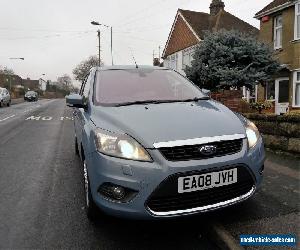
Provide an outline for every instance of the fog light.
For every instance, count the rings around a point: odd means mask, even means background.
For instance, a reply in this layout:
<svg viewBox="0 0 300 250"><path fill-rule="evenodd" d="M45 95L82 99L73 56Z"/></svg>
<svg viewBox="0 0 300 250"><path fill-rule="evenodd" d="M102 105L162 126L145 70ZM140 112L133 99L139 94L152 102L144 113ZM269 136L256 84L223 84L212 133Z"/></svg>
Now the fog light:
<svg viewBox="0 0 300 250"><path fill-rule="evenodd" d="M104 183L98 188L98 192L107 199L111 201L122 202L122 203L127 202L128 202L134 198L136 196L137 192L137 191L127 188L117 185L110 183Z"/></svg>
<svg viewBox="0 0 300 250"><path fill-rule="evenodd" d="M125 192L124 188L119 186L115 186L117 187L113 187L112 191L114 198L118 200L122 200L125 196L126 193Z"/></svg>

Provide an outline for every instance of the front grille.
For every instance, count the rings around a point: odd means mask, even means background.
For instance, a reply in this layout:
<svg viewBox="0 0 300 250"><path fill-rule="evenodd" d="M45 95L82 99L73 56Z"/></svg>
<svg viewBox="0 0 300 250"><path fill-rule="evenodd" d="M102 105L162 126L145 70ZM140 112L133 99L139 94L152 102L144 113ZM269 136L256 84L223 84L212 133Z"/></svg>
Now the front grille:
<svg viewBox="0 0 300 250"><path fill-rule="evenodd" d="M211 169L208 171L201 171L191 172L183 174L177 174L170 176L164 181L160 184L158 188L154 191L146 203L146 206L155 212L165 212L190 209L201 207L215 204L236 198L240 196L244 195L250 191L254 185L254 180L246 167L242 165L243 166L233 166L229 167L220 169ZM219 187L187 193L178 193L178 178L185 176L202 174L210 172L216 172L233 168L237 168L237 182L233 184L225 186Z"/></svg>
<svg viewBox="0 0 300 250"><path fill-rule="evenodd" d="M198 160L205 159L222 156L234 154L240 151L241 151L243 142L242 138L237 140L223 141L215 142L207 144L195 145L189 145L173 147L159 148L159 150L161 153L167 160L172 161L177 161ZM211 146L215 146L216 148L216 152L208 156L209 155L203 155L200 151L200 147L204 145Z"/></svg>

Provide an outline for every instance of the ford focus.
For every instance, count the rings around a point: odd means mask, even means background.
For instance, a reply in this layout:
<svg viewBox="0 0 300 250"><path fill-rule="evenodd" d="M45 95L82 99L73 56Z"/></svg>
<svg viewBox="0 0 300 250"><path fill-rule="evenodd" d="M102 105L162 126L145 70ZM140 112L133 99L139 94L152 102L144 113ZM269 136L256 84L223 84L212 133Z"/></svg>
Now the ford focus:
<svg viewBox="0 0 300 250"><path fill-rule="evenodd" d="M265 155L263 141L255 125L241 115L233 112L223 105L211 99L185 77L174 71L166 68L141 66L111 66L113 67L92 68L82 85L80 93L68 96L66 105L74 107L75 151L81 157L85 187L86 210L89 218L94 218L100 211L114 216L138 219L145 219L183 216L223 208L243 201L252 196L261 185L264 166Z"/></svg>

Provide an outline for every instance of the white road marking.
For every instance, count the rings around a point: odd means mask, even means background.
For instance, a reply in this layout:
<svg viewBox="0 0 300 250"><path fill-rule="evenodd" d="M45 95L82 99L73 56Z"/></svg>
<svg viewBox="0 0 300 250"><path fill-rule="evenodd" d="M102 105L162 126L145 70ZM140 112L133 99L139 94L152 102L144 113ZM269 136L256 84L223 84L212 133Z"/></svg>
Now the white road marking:
<svg viewBox="0 0 300 250"><path fill-rule="evenodd" d="M24 120L33 120L37 121L41 120L44 121L49 121L53 120L53 117L51 116L31 116L29 117L28 117ZM74 119L73 117L69 117L65 116L67 117L60 117L60 121L73 121Z"/></svg>
<svg viewBox="0 0 300 250"><path fill-rule="evenodd" d="M67 117L61 117L60 119L61 121L66 120L74 120L74 118L73 117L69 117L65 116Z"/></svg>
<svg viewBox="0 0 300 250"><path fill-rule="evenodd" d="M38 120L42 117L39 116L35 117L36 116L32 116L25 119L28 120Z"/></svg>
<svg viewBox="0 0 300 250"><path fill-rule="evenodd" d="M43 122L44 121L48 121L52 120L52 117L50 116L44 116L46 117L42 117Z"/></svg>
<svg viewBox="0 0 300 250"><path fill-rule="evenodd" d="M16 115L12 115L10 116L5 118L1 120L0 121L1 122L11 118L15 116Z"/></svg>

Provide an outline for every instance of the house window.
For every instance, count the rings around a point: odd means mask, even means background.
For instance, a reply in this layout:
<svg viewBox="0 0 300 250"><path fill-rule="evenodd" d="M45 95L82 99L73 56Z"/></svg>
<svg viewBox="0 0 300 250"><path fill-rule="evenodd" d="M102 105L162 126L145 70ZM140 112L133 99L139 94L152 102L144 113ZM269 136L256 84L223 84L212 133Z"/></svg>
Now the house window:
<svg viewBox="0 0 300 250"><path fill-rule="evenodd" d="M274 17L274 49L278 49L282 48L282 17L281 15Z"/></svg>
<svg viewBox="0 0 300 250"><path fill-rule="evenodd" d="M294 106L300 107L300 71L294 73L294 84L293 88L294 92Z"/></svg>
<svg viewBox="0 0 300 250"><path fill-rule="evenodd" d="M182 68L183 70L187 67L185 66L191 66L191 63L193 59L193 52L194 52L193 48L189 48L183 51L182 62Z"/></svg>
<svg viewBox="0 0 300 250"><path fill-rule="evenodd" d="M269 100L274 100L275 98L275 81L271 81L273 82L268 82L266 86L266 99Z"/></svg>
<svg viewBox="0 0 300 250"><path fill-rule="evenodd" d="M177 63L178 57L177 53L172 55L171 56L169 67L170 68L174 70L177 70Z"/></svg>
<svg viewBox="0 0 300 250"><path fill-rule="evenodd" d="M300 2L298 3L296 3L295 8L295 40L296 40L300 39Z"/></svg>
<svg viewBox="0 0 300 250"><path fill-rule="evenodd" d="M174 69L175 67L175 55L171 55L170 60L170 64L169 65L171 69Z"/></svg>

